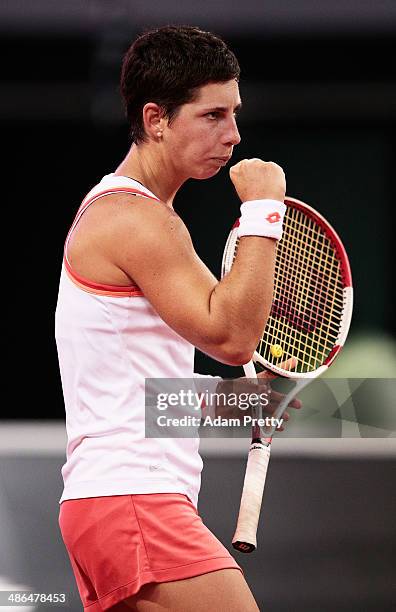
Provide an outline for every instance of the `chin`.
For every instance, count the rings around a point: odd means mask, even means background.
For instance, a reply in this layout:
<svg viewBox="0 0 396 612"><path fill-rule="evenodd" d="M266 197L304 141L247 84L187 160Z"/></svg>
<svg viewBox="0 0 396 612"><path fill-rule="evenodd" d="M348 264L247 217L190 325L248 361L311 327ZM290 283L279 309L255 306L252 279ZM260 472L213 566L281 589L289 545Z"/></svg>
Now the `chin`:
<svg viewBox="0 0 396 612"><path fill-rule="evenodd" d="M212 166L213 167L205 169L201 169L197 171L193 174L192 173L191 178L199 180L202 180L210 178L216 175L220 171L221 167L216 165L216 167Z"/></svg>

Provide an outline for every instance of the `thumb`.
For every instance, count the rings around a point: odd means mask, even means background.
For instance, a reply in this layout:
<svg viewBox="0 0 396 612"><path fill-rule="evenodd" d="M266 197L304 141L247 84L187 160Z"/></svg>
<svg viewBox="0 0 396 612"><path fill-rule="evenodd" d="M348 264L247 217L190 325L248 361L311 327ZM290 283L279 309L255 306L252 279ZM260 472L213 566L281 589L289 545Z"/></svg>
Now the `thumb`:
<svg viewBox="0 0 396 612"><path fill-rule="evenodd" d="M284 370L290 371L296 368L298 361L296 357L291 357L285 361L281 363L280 363L278 367L282 368ZM257 374L257 378L264 379L271 379L276 378L277 375L272 372L268 370L264 370L264 371Z"/></svg>

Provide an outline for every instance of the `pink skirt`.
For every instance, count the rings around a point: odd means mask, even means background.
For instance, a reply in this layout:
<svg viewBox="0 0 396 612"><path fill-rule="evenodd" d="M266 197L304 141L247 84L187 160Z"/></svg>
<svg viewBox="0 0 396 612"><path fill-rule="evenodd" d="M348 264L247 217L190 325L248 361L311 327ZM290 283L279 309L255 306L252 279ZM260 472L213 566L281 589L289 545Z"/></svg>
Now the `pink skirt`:
<svg viewBox="0 0 396 612"><path fill-rule="evenodd" d="M154 494L137 494L87 498L63 501L60 508L59 523L62 535L71 563L84 609L93 612L101 612L137 593L144 584L174 581L188 578L225 568L241 569L227 550L203 523L194 506L185 495L174 493L158 493Z"/></svg>

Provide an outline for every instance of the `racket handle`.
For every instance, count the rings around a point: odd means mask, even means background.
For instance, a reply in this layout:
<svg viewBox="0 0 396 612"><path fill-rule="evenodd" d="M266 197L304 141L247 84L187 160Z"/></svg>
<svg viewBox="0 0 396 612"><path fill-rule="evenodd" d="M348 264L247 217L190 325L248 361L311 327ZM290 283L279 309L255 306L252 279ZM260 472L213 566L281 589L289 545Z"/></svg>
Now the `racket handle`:
<svg viewBox="0 0 396 612"><path fill-rule="evenodd" d="M270 456L270 445L265 445L260 442L253 441L250 448L248 458L242 494L237 526L232 543L233 547L241 552L249 553L255 550L257 545L256 535L261 507L264 488Z"/></svg>
<svg viewBox="0 0 396 612"><path fill-rule="evenodd" d="M252 378L257 379L257 375L253 360L252 360L248 362L249 363L243 365L244 372L246 377L248 378Z"/></svg>

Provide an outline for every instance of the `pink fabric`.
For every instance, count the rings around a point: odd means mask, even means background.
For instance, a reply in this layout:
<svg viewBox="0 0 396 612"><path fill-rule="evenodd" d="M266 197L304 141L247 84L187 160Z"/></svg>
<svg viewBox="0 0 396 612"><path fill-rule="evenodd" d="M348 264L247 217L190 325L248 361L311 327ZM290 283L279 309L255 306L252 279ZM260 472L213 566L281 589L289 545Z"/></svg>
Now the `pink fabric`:
<svg viewBox="0 0 396 612"><path fill-rule="evenodd" d="M101 612L137 593L144 584L166 582L184 579L226 568L241 569L227 550L205 526L192 503L183 495L173 493L143 494L77 499L63 502L60 507L59 524L75 576L84 609L93 612Z"/></svg>

